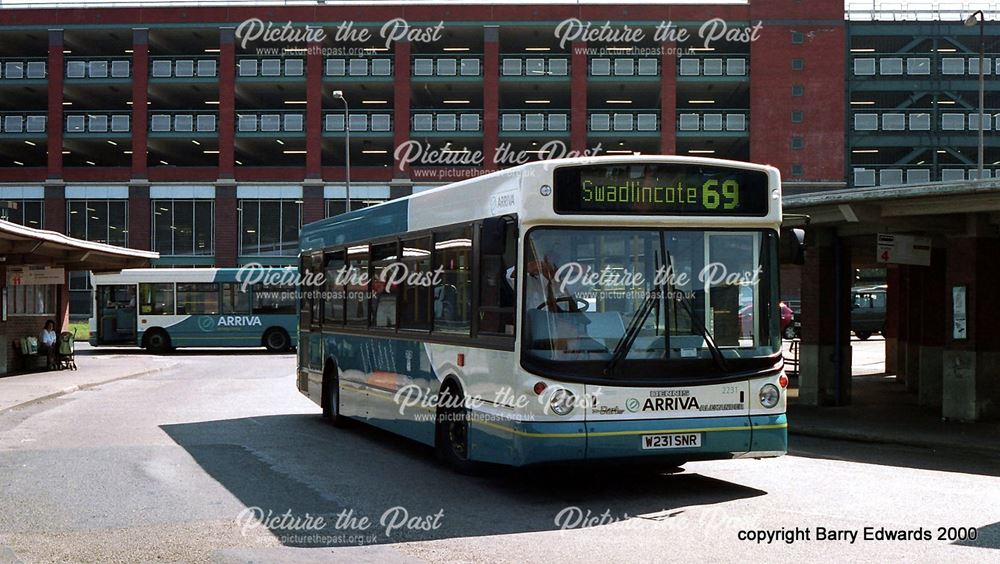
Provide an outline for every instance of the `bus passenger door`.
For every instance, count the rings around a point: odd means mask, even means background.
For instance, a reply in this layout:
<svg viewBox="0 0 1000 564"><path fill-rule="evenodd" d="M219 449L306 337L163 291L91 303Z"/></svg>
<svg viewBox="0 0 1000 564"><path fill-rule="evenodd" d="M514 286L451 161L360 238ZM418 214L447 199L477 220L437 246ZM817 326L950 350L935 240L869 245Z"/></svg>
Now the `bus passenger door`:
<svg viewBox="0 0 1000 564"><path fill-rule="evenodd" d="M98 344L122 344L135 343L137 326L136 289L134 285L105 285L97 287L97 300L95 313L97 320Z"/></svg>

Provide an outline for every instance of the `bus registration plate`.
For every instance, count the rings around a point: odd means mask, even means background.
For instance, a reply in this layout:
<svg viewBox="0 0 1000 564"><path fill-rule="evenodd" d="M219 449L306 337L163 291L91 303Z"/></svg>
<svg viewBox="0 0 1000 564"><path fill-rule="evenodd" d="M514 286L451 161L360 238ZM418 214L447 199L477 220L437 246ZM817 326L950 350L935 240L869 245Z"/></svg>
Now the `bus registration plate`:
<svg viewBox="0 0 1000 564"><path fill-rule="evenodd" d="M675 433L670 434L642 435L642 449L689 448L701 447L701 433Z"/></svg>

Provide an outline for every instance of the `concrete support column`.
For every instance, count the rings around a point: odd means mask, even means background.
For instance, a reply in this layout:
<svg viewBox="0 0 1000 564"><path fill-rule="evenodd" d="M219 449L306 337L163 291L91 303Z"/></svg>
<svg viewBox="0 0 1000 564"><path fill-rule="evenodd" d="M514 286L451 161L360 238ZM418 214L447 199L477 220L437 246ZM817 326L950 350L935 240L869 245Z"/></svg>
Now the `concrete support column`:
<svg viewBox="0 0 1000 564"><path fill-rule="evenodd" d="M323 68L322 43L313 42L308 45L306 59L306 78L307 82L305 119L306 127L306 152L305 179L318 179L322 177L321 169L322 165L323 95Z"/></svg>
<svg viewBox="0 0 1000 564"><path fill-rule="evenodd" d="M236 195L236 185L221 185L216 187L215 208L215 267L237 267L239 228L239 218L237 208L238 201Z"/></svg>
<svg viewBox="0 0 1000 564"><path fill-rule="evenodd" d="M324 188L323 184L305 184L303 188L302 223L303 225L323 219L325 215Z"/></svg>
<svg viewBox="0 0 1000 564"><path fill-rule="evenodd" d="M129 186L128 195L128 235L127 240L129 248L144 250L151 250L151 210L149 185Z"/></svg>
<svg viewBox="0 0 1000 564"><path fill-rule="evenodd" d="M67 234L65 188L62 184L58 185L48 185L44 187L44 215L43 219L44 229L60 233Z"/></svg>
<svg viewBox="0 0 1000 564"><path fill-rule="evenodd" d="M996 257L1000 255L1000 240L996 236L996 226L990 226L985 218L970 216L970 227L967 236L949 239L947 243L945 309L949 329L942 354L942 416L947 419L971 421L1000 414L1000 327L997 323L996 311L1000 311L1000 295L995 288ZM962 315L956 312L954 295L957 288L964 289L965 323L964 339L955 333L955 318Z"/></svg>
<svg viewBox="0 0 1000 564"><path fill-rule="evenodd" d="M806 257L802 270L802 311L808 313L803 319L800 361L800 400L804 405L849 405L851 398L850 293L851 281L851 259L849 247L841 242L833 230L811 229L808 233Z"/></svg>
<svg viewBox="0 0 1000 564"><path fill-rule="evenodd" d="M943 307L922 307L920 339L917 349L917 372L914 379L918 381L916 388L920 405L941 407L942 379L942 355L949 324ZM944 248L932 248L931 265L923 268L923 304L937 304L946 294L946 254Z"/></svg>
<svg viewBox="0 0 1000 564"><path fill-rule="evenodd" d="M132 121L132 146L131 175L133 179L147 179L148 160L147 155L148 107L149 57L148 29L135 29L133 34ZM145 246L133 248L148 249L148 241Z"/></svg>
<svg viewBox="0 0 1000 564"><path fill-rule="evenodd" d="M660 129L660 154L671 155L676 153L676 88L677 60L676 51L677 47L674 42L665 42L660 45L662 49L660 64L660 88L661 106Z"/></svg>
<svg viewBox="0 0 1000 564"><path fill-rule="evenodd" d="M394 42L394 69L395 83L393 103L394 113L393 119L394 135L394 149L400 147L410 139L411 99L411 44L406 39ZM393 178L409 178L409 164L394 157Z"/></svg>
<svg viewBox="0 0 1000 564"><path fill-rule="evenodd" d="M571 150L581 152L587 149L588 137L587 133L588 113L587 87L588 83L588 67L587 44L583 41L574 41L571 45L571 97L570 104Z"/></svg>
<svg viewBox="0 0 1000 564"><path fill-rule="evenodd" d="M49 30L48 38L49 44L47 66L48 87L47 136L47 178L53 179L63 178L63 156L62 152L64 124L63 111L64 53L63 30L59 30ZM58 231L62 232L66 231L64 223Z"/></svg>
<svg viewBox="0 0 1000 564"><path fill-rule="evenodd" d="M497 168L496 154L499 143L499 87L500 65L499 42L499 27L495 25L484 26L483 90L483 153L484 161L482 166L486 170L493 170Z"/></svg>
<svg viewBox="0 0 1000 564"><path fill-rule="evenodd" d="M234 28L224 28L220 30L219 77L219 95L218 116L219 148L218 177L222 179L234 179L235 153L235 96L236 66ZM217 204L216 212L217 216L220 210Z"/></svg>
<svg viewBox="0 0 1000 564"><path fill-rule="evenodd" d="M920 345L923 339L923 331L925 308L925 298L924 279L927 267L908 265L904 267L904 282L906 286L905 298L901 320L901 325L905 327L905 339L901 338L899 344L901 370L903 378L899 381L905 383L907 392L916 393L918 385L920 370Z"/></svg>
<svg viewBox="0 0 1000 564"><path fill-rule="evenodd" d="M883 334L885 341L885 369L887 374L894 374L898 375L899 363L897 358L900 327L900 318L902 314L901 301L901 289L902 279L899 265L887 265L886 315L885 328Z"/></svg>

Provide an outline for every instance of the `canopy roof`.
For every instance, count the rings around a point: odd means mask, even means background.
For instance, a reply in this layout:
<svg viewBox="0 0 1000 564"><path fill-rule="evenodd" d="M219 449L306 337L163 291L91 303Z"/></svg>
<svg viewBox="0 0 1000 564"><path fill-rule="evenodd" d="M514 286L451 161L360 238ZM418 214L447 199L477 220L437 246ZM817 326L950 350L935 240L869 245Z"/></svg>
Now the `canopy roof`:
<svg viewBox="0 0 1000 564"><path fill-rule="evenodd" d="M159 253L132 249L77 239L55 232L27 227L6 221L0 220L0 260L7 265L44 265L62 267L72 270L114 271L126 268L148 267L151 259L159 258Z"/></svg>

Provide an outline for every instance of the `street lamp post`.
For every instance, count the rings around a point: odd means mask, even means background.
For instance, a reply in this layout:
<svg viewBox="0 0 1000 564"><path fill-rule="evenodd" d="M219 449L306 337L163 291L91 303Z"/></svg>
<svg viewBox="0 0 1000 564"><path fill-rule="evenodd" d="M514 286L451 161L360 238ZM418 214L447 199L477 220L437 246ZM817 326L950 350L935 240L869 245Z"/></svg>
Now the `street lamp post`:
<svg viewBox="0 0 1000 564"><path fill-rule="evenodd" d="M346 188L345 198L346 196L346 212L351 212L350 175L350 142L349 119L349 110L348 103L341 90L335 90L332 94L334 98L343 101L344 105L345 150L346 170L345 176L346 180L345 184Z"/></svg>
<svg viewBox="0 0 1000 564"><path fill-rule="evenodd" d="M984 34L985 20L983 10L978 10L965 20L965 25L969 28L978 24L980 28L979 55L979 112L978 135L978 148L977 179L981 181L984 177L984 79L984 65L985 59L984 54Z"/></svg>

